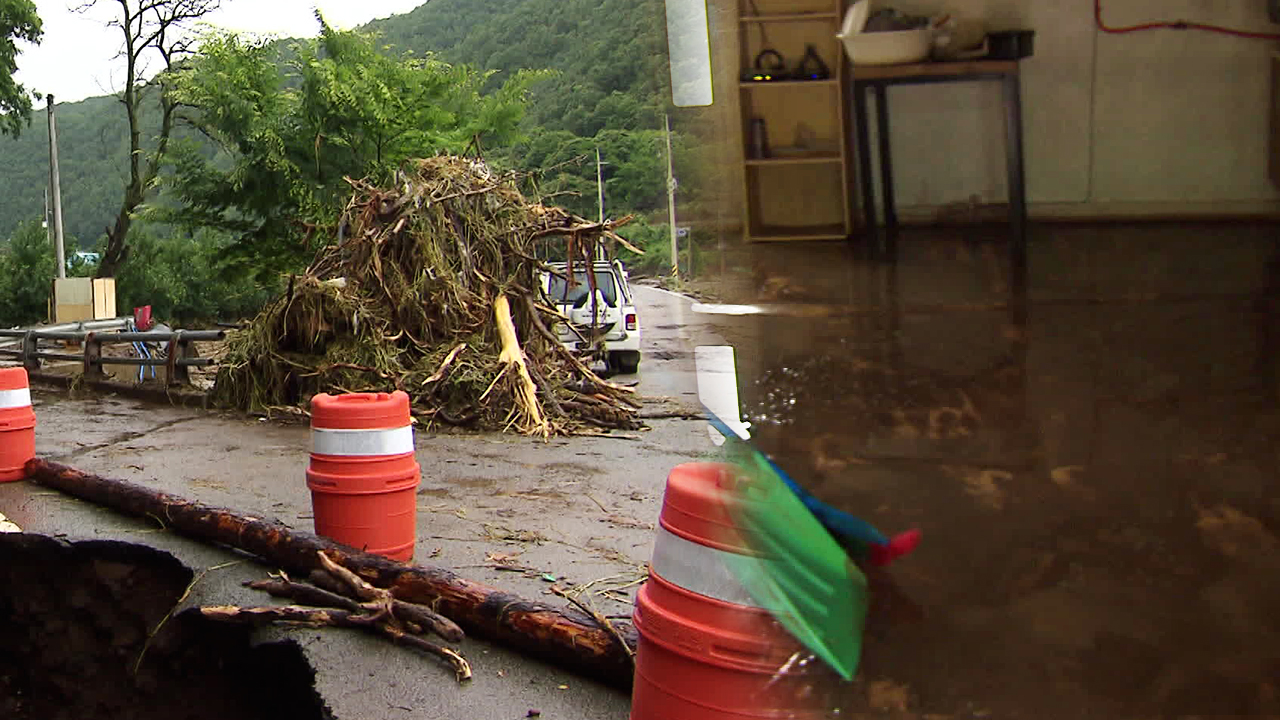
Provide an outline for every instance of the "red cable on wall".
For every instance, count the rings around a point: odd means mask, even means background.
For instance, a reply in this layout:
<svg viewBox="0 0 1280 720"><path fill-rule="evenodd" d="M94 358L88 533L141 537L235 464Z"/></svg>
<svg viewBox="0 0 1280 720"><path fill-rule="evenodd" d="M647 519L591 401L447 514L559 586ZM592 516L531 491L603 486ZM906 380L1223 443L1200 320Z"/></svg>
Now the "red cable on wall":
<svg viewBox="0 0 1280 720"><path fill-rule="evenodd" d="M1244 31L1212 25L1190 22L1182 20L1154 22L1122 27L1113 27L1106 25L1102 17L1102 9L1101 0L1094 0L1095 10L1095 21L1098 28L1104 32L1115 34L1124 34L1142 31L1160 29L1187 30L1198 30L1251 39L1280 40L1280 33L1268 33Z"/></svg>

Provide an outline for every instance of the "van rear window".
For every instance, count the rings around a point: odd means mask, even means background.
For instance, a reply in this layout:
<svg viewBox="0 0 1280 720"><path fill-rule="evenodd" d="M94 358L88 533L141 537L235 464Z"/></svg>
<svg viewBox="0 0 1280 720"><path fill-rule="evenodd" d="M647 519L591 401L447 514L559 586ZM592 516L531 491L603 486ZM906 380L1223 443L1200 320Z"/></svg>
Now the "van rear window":
<svg viewBox="0 0 1280 720"><path fill-rule="evenodd" d="M574 283L571 288L565 276L552 273L549 280L548 296L552 302L563 305L582 306L589 302L590 289L586 270L574 272ZM606 304L610 307L617 307L617 290L612 272L597 269L594 274L597 287L602 293Z"/></svg>

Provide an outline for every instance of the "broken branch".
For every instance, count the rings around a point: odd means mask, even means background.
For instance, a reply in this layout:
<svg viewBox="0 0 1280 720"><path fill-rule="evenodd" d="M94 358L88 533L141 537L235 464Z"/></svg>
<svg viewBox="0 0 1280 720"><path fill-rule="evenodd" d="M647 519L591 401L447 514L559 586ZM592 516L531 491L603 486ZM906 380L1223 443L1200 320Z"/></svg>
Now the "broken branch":
<svg viewBox="0 0 1280 720"><path fill-rule="evenodd" d="M212 620L237 624L258 625L277 623L301 624L316 627L333 627L359 629L380 634L390 638L394 643L418 649L443 659L453 667L459 681L467 680L473 676L469 663L455 651L408 634L383 622L378 615L359 614L339 609L319 609L294 606L245 608L234 606L199 607L198 612L204 617Z"/></svg>
<svg viewBox="0 0 1280 720"><path fill-rule="evenodd" d="M352 585L336 578L334 574L322 569L316 569L311 572L308 578L313 584L334 594L345 597L355 608L368 610L383 606L385 592L385 598L390 600L391 613L397 619L435 633L449 642L461 642L464 637L463 631L452 621L424 605L408 602L394 598L388 591L368 586L379 594L373 596L374 603L358 604L351 600L352 597L364 599L361 595L356 593ZM351 573L351 578L359 583L365 582ZM339 570L345 573L350 572L339 566ZM353 609L343 604L344 608Z"/></svg>

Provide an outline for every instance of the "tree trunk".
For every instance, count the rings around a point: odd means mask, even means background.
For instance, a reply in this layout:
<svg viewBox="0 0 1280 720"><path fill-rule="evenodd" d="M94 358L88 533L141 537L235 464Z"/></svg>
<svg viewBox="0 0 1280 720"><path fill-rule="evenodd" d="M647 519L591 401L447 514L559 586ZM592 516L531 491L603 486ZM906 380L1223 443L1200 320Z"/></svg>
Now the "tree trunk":
<svg viewBox="0 0 1280 720"><path fill-rule="evenodd" d="M172 129L175 104L164 95L168 90L161 81L161 127L155 150L144 171L142 164L142 143L139 111L145 95L145 85L138 72L143 53L149 48L157 49L164 60L163 73L172 70L175 49L182 43L166 44L165 33L171 26L176 30L182 21L180 4L163 0L131 6L127 0L119 0L123 15L119 27L123 30L126 62L126 79L121 101L125 105L130 137L129 176L120 210L112 227L107 228L107 244L95 276L99 278L114 277L129 255L128 236L136 209L143 203L164 159ZM216 5L190 9L185 19L196 19L215 9ZM159 27L152 34L145 31L143 15L148 12L155 12L153 23Z"/></svg>
<svg viewBox="0 0 1280 720"><path fill-rule="evenodd" d="M107 227L107 246L95 274L99 278L115 277L118 270L127 259L128 251L126 242L132 222L132 214L141 203L141 197L135 200L131 187L126 193L126 198L116 219L113 227Z"/></svg>
<svg viewBox="0 0 1280 720"><path fill-rule="evenodd" d="M461 578L447 569L406 564L360 551L309 533L293 531L277 523L239 515L229 510L208 506L117 479L104 478L36 458L26 465L29 480L134 517L159 521L170 531L195 539L226 545L258 557L265 564L304 576L321 566L316 554L320 551L377 587L389 588L396 599L427 605L457 623L467 634L496 642L624 690L631 686L633 667L630 651L636 644L635 630L630 624L615 624L629 648L624 648L607 629L600 627L590 616L573 609L554 607Z"/></svg>

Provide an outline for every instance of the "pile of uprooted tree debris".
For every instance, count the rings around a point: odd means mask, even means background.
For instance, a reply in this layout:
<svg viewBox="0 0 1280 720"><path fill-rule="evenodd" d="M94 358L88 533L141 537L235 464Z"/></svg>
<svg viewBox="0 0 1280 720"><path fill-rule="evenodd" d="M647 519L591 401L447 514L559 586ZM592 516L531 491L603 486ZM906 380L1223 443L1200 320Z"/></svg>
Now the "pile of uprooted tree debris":
<svg viewBox="0 0 1280 720"><path fill-rule="evenodd" d="M408 163L387 188L349 179L354 190L332 243L321 249L305 273L291 278L287 292L231 337L213 392L218 402L248 411L303 407L317 393L402 390L410 395L419 421L545 435L595 427L629 429L638 427L631 390L603 381L557 340L550 328L565 319L545 303L540 278L545 266L536 256L536 247L562 242L566 258L587 268L602 249L607 253L627 242L612 232L621 223L592 223L558 208L526 200L512 176L497 175L479 160L441 155Z"/></svg>

